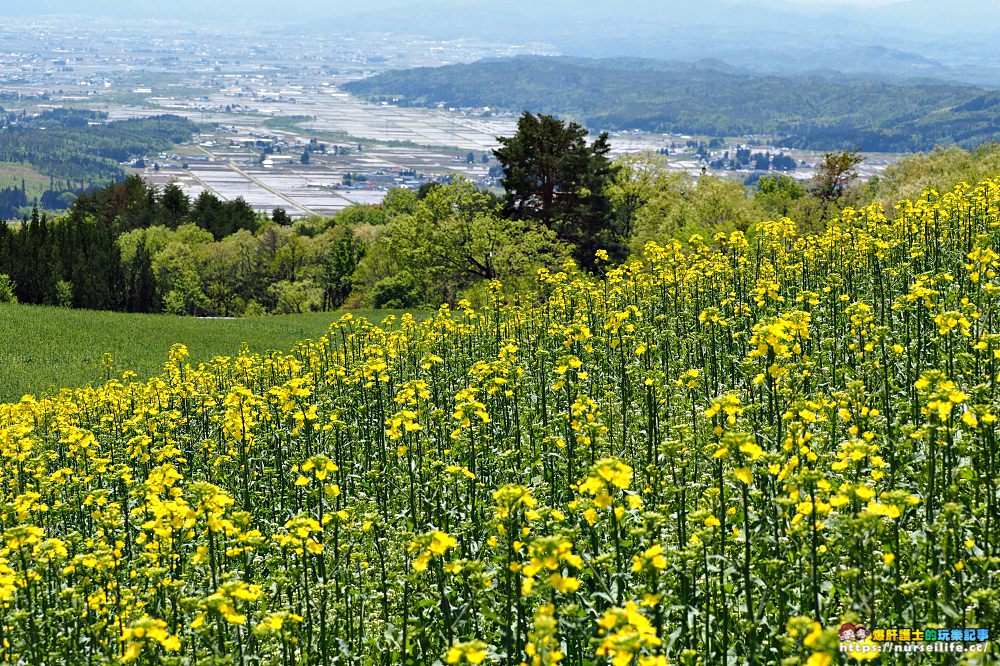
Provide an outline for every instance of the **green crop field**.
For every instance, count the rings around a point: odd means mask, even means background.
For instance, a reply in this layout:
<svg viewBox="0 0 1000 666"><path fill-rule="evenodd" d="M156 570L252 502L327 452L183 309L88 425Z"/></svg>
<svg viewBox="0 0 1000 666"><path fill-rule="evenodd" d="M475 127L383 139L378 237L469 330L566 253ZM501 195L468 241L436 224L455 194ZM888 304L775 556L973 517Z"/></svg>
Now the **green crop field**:
<svg viewBox="0 0 1000 666"><path fill-rule="evenodd" d="M45 392L100 383L108 378L109 370L105 365L105 354L111 354L110 375L118 376L129 370L144 378L161 372L171 344L182 342L187 345L194 361L206 361L218 355L235 355L245 343L251 351L288 350L299 340L322 337L331 322L341 317L342 312L331 312L235 319L203 319L165 315L151 315L64 309L51 307L0 304L0 402L16 401L25 394ZM353 314L377 323L393 312L387 311L358 311Z"/></svg>

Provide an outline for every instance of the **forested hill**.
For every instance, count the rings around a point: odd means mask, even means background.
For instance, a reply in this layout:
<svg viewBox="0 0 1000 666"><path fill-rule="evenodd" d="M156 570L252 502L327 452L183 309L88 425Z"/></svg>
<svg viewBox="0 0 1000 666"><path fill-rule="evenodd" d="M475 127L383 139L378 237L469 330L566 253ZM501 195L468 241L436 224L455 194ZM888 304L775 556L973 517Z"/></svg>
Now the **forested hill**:
<svg viewBox="0 0 1000 666"><path fill-rule="evenodd" d="M653 131L725 136L762 135L778 137L782 145L819 150L860 149L868 151L904 152L928 150L938 145L957 144L967 148L1000 138L1000 93L969 85L935 82L892 83L831 75L757 76L718 62L678 63L651 60L521 57L429 68L392 71L344 85L347 91L371 99L415 106L491 107L496 110L553 113L576 120L593 130L639 129Z"/></svg>
<svg viewBox="0 0 1000 666"><path fill-rule="evenodd" d="M52 211L66 209L78 195L124 179L126 174L122 165L147 155L158 153L191 139L199 130L198 125L182 117L167 115L110 121L105 113L79 109L54 108L35 115L0 111L0 166L13 164L31 169L40 177L50 179L49 189L34 203L22 185L0 189L0 220L17 219L30 212L33 203Z"/></svg>
<svg viewBox="0 0 1000 666"><path fill-rule="evenodd" d="M90 184L117 181L125 177L120 163L154 152L158 152L188 140L199 130L196 124L180 116L166 115L110 121L105 113L86 110L55 108L36 115L0 113L0 161L29 164L45 175L56 179Z"/></svg>

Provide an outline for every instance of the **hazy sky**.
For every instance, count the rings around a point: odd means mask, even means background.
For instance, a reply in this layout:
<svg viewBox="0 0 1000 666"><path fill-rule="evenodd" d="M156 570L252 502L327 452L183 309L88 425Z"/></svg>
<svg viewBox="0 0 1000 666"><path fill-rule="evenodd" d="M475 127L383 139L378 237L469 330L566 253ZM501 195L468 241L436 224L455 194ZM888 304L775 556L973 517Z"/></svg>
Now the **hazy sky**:
<svg viewBox="0 0 1000 666"><path fill-rule="evenodd" d="M903 2L906 0L781 0L777 2L772 2L768 0L729 0L736 3L757 5L766 8L778 9L782 5L786 6L790 5L810 9L836 9L841 7L872 8Z"/></svg>
<svg viewBox="0 0 1000 666"><path fill-rule="evenodd" d="M627 3L613 0L411 0L184 0L0 0L0 16L34 16L46 14L77 14L127 19L176 19L230 24L239 23L297 23L329 26L348 25L350 29L404 32L411 29L422 34L443 34L469 36L495 35L497 39L509 41L522 33L509 29L516 24L532 40L546 41L546 35L569 23L560 19L565 15L577 21L646 21L638 27L646 27L649 18L673 25L693 24L732 28L782 30L796 37L807 33L837 34L858 28L869 33L886 28L902 33L908 30L938 34L962 34L965 42L968 32L1000 34L1000 21L989 20L1000 14L1000 0L952 0L950 12L941 12L940 0L631 0ZM888 36L870 35L865 38L888 43Z"/></svg>
<svg viewBox="0 0 1000 666"><path fill-rule="evenodd" d="M84 4L74 0L37 0L23 4L14 0L0 0L0 16L6 13L23 14L34 14L56 12L104 13L100 10L112 12L128 7L131 13L141 13L160 14L166 6L174 5L183 10L203 3L180 0L165 4L160 0L90 0ZM371 0L361 3L332 0L285 0L282 5L294 11L306 9L315 11L318 7L332 15L384 9L394 6L413 4L419 4L419 0ZM899 0L783 0L791 3L817 7L843 5L877 6L891 3ZM577 4L588 7L590 11L615 10L616 4L615 0L582 0ZM234 7L272 4L250 0L243 2L228 0L217 0L211 3ZM732 2L758 5L766 7L778 4L770 0L728 0ZM484 6L494 4L494 0L466 0L468 4Z"/></svg>
<svg viewBox="0 0 1000 666"><path fill-rule="evenodd" d="M788 0L796 4L811 5L830 5L849 4L863 6L873 6L889 4L898 0Z"/></svg>
<svg viewBox="0 0 1000 666"><path fill-rule="evenodd" d="M899 0L787 0L792 3L809 6L828 6L845 5L868 6L877 6L890 4Z"/></svg>

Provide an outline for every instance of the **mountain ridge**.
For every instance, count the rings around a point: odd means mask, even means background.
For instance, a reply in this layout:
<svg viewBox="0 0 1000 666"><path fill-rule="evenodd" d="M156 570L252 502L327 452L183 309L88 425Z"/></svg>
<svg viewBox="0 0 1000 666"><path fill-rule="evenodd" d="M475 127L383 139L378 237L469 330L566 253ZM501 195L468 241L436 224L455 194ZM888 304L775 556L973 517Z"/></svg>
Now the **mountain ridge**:
<svg viewBox="0 0 1000 666"><path fill-rule="evenodd" d="M903 83L874 78L807 75L761 75L706 59L695 63L658 62L641 59L594 59L559 57L522 56L513 58L492 58L473 63L387 72L342 86L349 92L371 99L415 106L483 107L517 113L524 111L552 113L576 120L593 130L638 130L720 136L768 135L787 146L825 150L858 148L880 152L907 152L954 144L971 147L1000 138L1000 109L989 103L994 93L986 88L931 79Z"/></svg>

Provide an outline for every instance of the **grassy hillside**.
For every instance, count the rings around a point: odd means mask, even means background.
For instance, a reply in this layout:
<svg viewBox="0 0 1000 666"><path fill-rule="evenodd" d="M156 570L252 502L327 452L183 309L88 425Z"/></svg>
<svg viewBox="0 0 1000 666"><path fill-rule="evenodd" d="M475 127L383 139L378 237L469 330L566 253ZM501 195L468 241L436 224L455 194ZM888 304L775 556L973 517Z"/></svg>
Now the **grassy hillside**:
<svg viewBox="0 0 1000 666"><path fill-rule="evenodd" d="M954 146L910 156L889 167L883 175L878 178L875 190L878 200L888 207L895 205L899 200L916 198L927 188L932 188L940 192L951 190L961 182L974 183L988 178L993 174L1000 173L1000 143L989 143L970 152Z"/></svg>
<svg viewBox="0 0 1000 666"><path fill-rule="evenodd" d="M35 169L27 165L7 162L2 162L0 166L0 188L17 188L24 184L26 195L30 201L39 198L50 186L50 179Z"/></svg>
<svg viewBox="0 0 1000 666"><path fill-rule="evenodd" d="M680 132L723 136L766 135L778 137L782 145L819 150L860 148L867 151L905 152L931 149L938 145L956 144L969 147L999 138L997 94L975 86L934 82L896 83L828 76L757 76L718 62L676 63L649 60L522 57L390 72L345 85L347 91L373 99L420 106L446 105L460 107L488 106L498 110L544 112L571 117L594 130L640 129L657 132Z"/></svg>
<svg viewBox="0 0 1000 666"><path fill-rule="evenodd" d="M76 310L39 306L0 304L0 402L15 401L27 393L52 392L58 388L83 386L103 381L109 374L103 363L105 353L112 356L111 374L117 376L129 370L143 377L161 373L169 348L176 343L185 343L194 362L207 360L219 355L235 355L244 343L253 351L290 350L298 340L318 338L326 332L330 323L340 318L343 313L335 312L236 319L202 319L164 315L152 315ZM386 311L361 311L353 313L377 323L392 312Z"/></svg>

